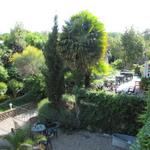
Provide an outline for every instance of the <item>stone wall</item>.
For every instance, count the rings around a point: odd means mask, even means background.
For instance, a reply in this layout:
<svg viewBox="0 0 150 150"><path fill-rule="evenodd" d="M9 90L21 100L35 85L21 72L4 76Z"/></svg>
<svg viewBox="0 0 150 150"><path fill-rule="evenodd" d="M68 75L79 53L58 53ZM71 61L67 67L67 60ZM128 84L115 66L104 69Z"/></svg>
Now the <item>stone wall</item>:
<svg viewBox="0 0 150 150"><path fill-rule="evenodd" d="M29 103L24 105L11 109L13 110L8 110L4 112L0 113L0 121L2 121L10 117L13 117L19 115L28 111L28 110L32 110L32 109L36 108L36 104L34 103Z"/></svg>

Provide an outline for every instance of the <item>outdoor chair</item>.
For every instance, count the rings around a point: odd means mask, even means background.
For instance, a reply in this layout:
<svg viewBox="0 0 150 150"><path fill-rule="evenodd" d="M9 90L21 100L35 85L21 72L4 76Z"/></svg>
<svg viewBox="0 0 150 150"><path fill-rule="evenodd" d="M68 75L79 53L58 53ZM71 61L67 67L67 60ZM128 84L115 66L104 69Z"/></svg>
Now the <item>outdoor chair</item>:
<svg viewBox="0 0 150 150"><path fill-rule="evenodd" d="M59 124L58 122L52 122L54 123L50 123L45 126L47 127L45 133L46 131L46 136L52 136L50 137L54 136L57 137L58 136L58 132Z"/></svg>

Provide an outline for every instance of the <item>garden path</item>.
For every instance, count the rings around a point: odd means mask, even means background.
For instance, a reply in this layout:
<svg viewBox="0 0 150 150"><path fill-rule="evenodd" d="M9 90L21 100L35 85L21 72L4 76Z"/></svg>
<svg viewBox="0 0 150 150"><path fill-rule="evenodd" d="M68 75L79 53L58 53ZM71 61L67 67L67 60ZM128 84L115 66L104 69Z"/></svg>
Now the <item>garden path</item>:
<svg viewBox="0 0 150 150"><path fill-rule="evenodd" d="M11 132L11 128L16 128L21 127L25 125L29 119L30 118L36 116L37 116L37 110L35 109L31 110L29 110L25 113L23 113L19 115L12 118L12 117L6 119L0 122L0 136L6 135L7 134Z"/></svg>

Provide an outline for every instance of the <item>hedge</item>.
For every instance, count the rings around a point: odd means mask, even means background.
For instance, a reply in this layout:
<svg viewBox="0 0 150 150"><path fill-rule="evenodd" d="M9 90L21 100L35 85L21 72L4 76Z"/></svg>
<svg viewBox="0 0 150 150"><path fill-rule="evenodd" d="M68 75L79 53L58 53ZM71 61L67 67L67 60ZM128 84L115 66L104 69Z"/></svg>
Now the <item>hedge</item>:
<svg viewBox="0 0 150 150"><path fill-rule="evenodd" d="M137 139L136 143L135 143L131 146L130 150L150 150L150 119L149 119L140 131L137 136Z"/></svg>
<svg viewBox="0 0 150 150"><path fill-rule="evenodd" d="M145 101L141 98L136 96L126 95L119 95L103 92L105 91L96 91L84 90L80 90L77 94L78 103L80 110L80 118L81 128L88 128L92 130L98 130L107 133L112 133L116 132L134 135L137 134L138 129L142 127L142 123L138 122L138 117L144 110L145 105L146 105Z"/></svg>

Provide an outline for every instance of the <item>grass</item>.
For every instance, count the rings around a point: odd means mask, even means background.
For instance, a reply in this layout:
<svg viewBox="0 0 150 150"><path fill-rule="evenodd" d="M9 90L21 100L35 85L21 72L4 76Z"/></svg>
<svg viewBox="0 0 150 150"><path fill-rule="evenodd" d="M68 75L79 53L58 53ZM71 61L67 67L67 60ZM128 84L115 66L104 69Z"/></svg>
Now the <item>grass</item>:
<svg viewBox="0 0 150 150"><path fill-rule="evenodd" d="M1 104L0 105L0 112L3 112L10 109L9 104L10 103L11 103L15 106L20 106L32 101L35 101L34 97L35 99L35 97L31 95L30 91L29 93L26 93L25 95L18 97L15 99L7 100L5 103Z"/></svg>

